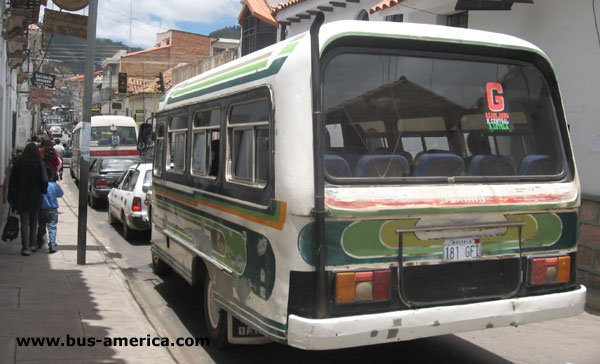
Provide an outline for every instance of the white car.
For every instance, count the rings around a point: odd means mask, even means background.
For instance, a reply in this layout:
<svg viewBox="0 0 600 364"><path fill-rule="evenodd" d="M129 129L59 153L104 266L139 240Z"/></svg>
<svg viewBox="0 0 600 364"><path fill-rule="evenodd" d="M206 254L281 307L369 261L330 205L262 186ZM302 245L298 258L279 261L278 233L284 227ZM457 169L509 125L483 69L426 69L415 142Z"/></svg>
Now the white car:
<svg viewBox="0 0 600 364"><path fill-rule="evenodd" d="M122 224L122 229L123 237L128 240L132 238L135 231L143 231L149 239L151 228L149 216L149 211L147 201L151 191L152 179L152 163L140 163L129 167L114 184L108 195L108 223L115 224L120 221Z"/></svg>
<svg viewBox="0 0 600 364"><path fill-rule="evenodd" d="M49 130L53 137L62 137L63 135L62 127L58 125L53 125L55 126L51 126Z"/></svg>

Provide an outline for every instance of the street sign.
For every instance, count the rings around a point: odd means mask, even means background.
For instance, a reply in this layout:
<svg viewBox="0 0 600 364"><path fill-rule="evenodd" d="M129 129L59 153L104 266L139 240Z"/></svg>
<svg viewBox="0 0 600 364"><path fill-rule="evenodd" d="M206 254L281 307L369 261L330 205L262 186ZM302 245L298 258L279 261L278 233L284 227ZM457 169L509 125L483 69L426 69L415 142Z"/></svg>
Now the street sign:
<svg viewBox="0 0 600 364"><path fill-rule="evenodd" d="M31 80L33 85L41 87L54 88L55 78L55 76L51 74L48 74L36 72L32 74Z"/></svg>
<svg viewBox="0 0 600 364"><path fill-rule="evenodd" d="M44 31L70 36L83 38L87 38L87 16L84 16L71 13L60 12L48 9L45 9L43 27Z"/></svg>

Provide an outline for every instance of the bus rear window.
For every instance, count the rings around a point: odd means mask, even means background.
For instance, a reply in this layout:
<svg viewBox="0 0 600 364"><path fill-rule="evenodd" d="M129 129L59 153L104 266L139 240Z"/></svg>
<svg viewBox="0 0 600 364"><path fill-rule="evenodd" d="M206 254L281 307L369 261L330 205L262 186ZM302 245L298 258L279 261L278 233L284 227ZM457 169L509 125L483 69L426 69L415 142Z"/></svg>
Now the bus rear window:
<svg viewBox="0 0 600 364"><path fill-rule="evenodd" d="M548 86L540 71L530 64L458 59L448 59L382 54L342 53L331 57L324 72L324 102L326 131L325 152L325 169L328 176L338 178L397 180L415 177L482 177L521 178L525 176L551 176L555 178L565 173L566 164L555 111Z"/></svg>
<svg viewBox="0 0 600 364"><path fill-rule="evenodd" d="M106 126L91 127L90 146L100 146L123 145L131 146L137 144L135 127L130 127L118 126L114 127Z"/></svg>

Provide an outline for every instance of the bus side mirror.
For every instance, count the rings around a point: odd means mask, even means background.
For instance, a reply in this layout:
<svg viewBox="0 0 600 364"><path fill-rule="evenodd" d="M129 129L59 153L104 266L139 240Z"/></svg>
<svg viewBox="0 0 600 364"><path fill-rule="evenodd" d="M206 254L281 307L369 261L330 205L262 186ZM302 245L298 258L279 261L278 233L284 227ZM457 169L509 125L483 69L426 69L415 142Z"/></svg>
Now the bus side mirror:
<svg viewBox="0 0 600 364"><path fill-rule="evenodd" d="M139 125L139 133L138 139L137 148L139 151L143 151L147 150L151 143L152 139L152 124L150 124L144 123Z"/></svg>

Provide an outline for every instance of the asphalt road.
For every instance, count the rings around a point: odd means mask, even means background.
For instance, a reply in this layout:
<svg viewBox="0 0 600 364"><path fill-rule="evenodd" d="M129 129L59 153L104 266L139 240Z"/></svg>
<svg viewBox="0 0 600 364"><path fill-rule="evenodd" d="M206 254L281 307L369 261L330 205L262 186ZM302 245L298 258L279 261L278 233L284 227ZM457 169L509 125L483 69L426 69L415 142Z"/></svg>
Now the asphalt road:
<svg viewBox="0 0 600 364"><path fill-rule="evenodd" d="M516 327L501 328L455 335L450 335L384 345L318 352L304 351L278 344L233 347L225 352L210 347L173 348L172 355L179 363L342 363L346 364L379 362L384 363L519 363L600 364L600 317L585 313L576 317ZM164 279L155 276L151 271L149 242L141 240L128 242L123 239L119 225L110 226L107 221L107 211L105 207L97 210L88 208L88 229L105 247L108 254L121 269L136 299L159 334L172 338L183 337L206 337L199 290L191 288L185 281L174 274ZM63 202L77 208L78 189L66 171L62 185L65 191Z"/></svg>

